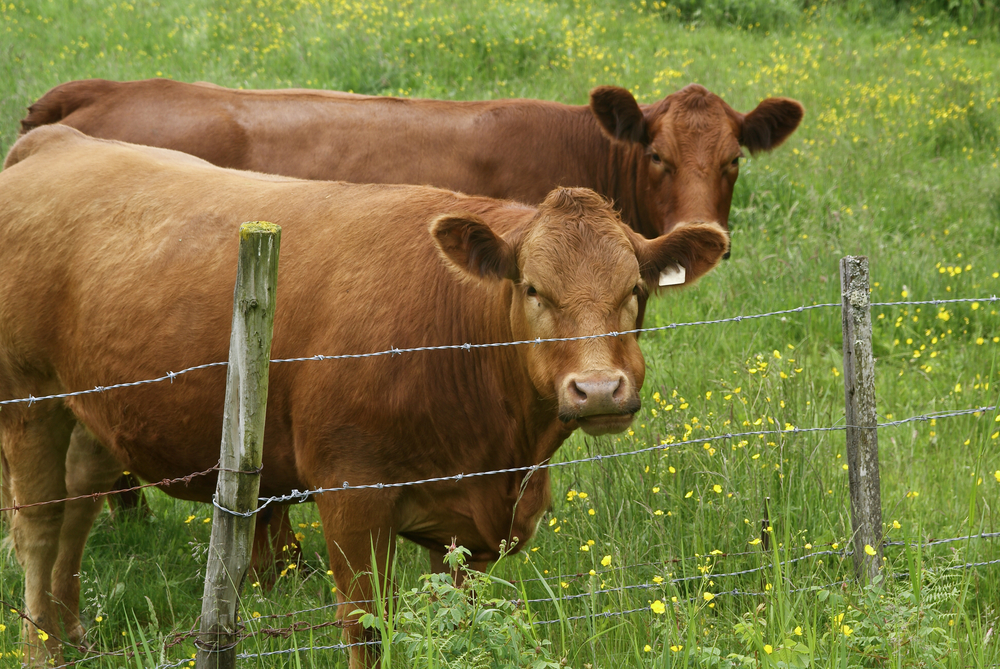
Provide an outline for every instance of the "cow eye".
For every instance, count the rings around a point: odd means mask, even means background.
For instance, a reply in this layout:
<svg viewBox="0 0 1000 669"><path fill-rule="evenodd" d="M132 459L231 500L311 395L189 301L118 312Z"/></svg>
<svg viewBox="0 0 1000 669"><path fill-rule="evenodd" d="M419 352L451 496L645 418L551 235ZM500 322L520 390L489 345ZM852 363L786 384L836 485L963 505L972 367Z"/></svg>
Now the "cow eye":
<svg viewBox="0 0 1000 669"><path fill-rule="evenodd" d="M638 295L640 291L638 284L634 286L632 290L632 295Z"/></svg>
<svg viewBox="0 0 1000 669"><path fill-rule="evenodd" d="M526 292L527 296L532 297L538 296L537 295L537 291L534 286L530 285L527 288Z"/></svg>
<svg viewBox="0 0 1000 669"><path fill-rule="evenodd" d="M650 157L652 162L657 165L661 164L662 160L658 153L653 152Z"/></svg>

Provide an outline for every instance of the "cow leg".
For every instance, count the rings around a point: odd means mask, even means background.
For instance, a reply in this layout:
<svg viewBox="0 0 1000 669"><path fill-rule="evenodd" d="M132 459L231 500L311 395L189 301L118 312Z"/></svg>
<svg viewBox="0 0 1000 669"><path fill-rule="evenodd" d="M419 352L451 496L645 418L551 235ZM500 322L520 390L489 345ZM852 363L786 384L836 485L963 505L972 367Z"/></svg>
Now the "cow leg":
<svg viewBox="0 0 1000 669"><path fill-rule="evenodd" d="M66 498L65 462L70 438L75 420L61 404L48 401L29 407L6 410L3 419L2 444L14 501L22 507L13 514L11 533L17 558L25 573L25 612L27 617L23 625L22 641L24 645L23 660L28 666L40 667L49 663L62 664L62 654L58 611L51 598L53 568L57 559L65 506L65 502L27 506Z"/></svg>
<svg viewBox="0 0 1000 669"><path fill-rule="evenodd" d="M395 549L395 534L392 528L393 493L384 491L372 491L330 492L316 497L327 543L331 568L338 590L338 598L342 605L338 607L337 618L345 623L344 631L345 643L357 644L379 640L377 630L365 630L355 619L346 619L352 611L359 609L378 615L380 608L374 600L377 587L382 599L381 611L388 610L388 598L394 594L391 582L387 575L391 567ZM380 665L380 652L378 646L351 646L349 669L377 669Z"/></svg>
<svg viewBox="0 0 1000 669"><path fill-rule="evenodd" d="M122 473L115 482L112 489L123 491L108 497L109 507L114 518L126 513L145 518L153 516L142 490L130 490L140 485L139 481L134 475Z"/></svg>
<svg viewBox="0 0 1000 669"><path fill-rule="evenodd" d="M257 514L250 569L254 579L266 587L273 585L275 574L287 564L297 562L301 552L301 548L296 538L291 524L288 505L272 503Z"/></svg>
<svg viewBox="0 0 1000 669"><path fill-rule="evenodd" d="M59 542L59 550L52 576L53 586L52 595L61 613L68 640L77 643L84 638L84 630L79 620L80 570L85 544L94 521L104 505L104 496L93 498L67 501ZM116 481L122 472L122 464L81 424L77 423L72 433L66 459L66 488L68 497L107 492L113 489Z"/></svg>

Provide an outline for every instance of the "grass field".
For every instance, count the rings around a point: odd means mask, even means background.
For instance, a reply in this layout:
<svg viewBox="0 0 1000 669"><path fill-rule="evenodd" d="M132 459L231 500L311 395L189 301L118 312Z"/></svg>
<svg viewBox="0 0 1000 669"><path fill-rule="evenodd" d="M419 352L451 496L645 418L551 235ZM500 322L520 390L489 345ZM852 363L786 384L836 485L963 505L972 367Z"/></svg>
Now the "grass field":
<svg viewBox="0 0 1000 669"><path fill-rule="evenodd" d="M0 152L9 150L26 107L54 84L80 78L134 79L157 76L251 88L300 86L408 96L468 99L522 96L582 104L595 84L620 84L648 103L690 82L702 83L744 112L771 94L797 98L807 107L803 125L781 149L746 161L732 206L733 258L688 291L662 296L651 305L648 326L715 319L839 301L838 260L847 253L870 257L874 302L986 297L1000 293L1000 48L995 29L904 5L749 3L738 13L707 21L665 3L553 0L440 2L243 0L191 3L88 0L0 0ZM1000 565L948 569L1000 557L998 539L967 540L918 548L887 546L886 581L867 589L851 583L849 503L843 432L773 434L686 445L675 442L734 432L844 424L840 310L827 308L778 317L673 330L642 337L648 371L641 412L629 433L611 438L573 437L557 455L566 460L664 445L653 452L553 470L554 506L529 548L498 563L493 574L519 584L487 588L491 596L529 600L534 619L557 621L524 631L523 616L499 613L479 629L429 624L452 600L407 594L391 664L402 666L508 666L485 657L483 650L524 638L544 657L575 667L986 667L1000 664ZM172 645L173 634L191 629L199 612L211 508L151 494L152 520L99 518L83 562L83 615L98 652L142 648L139 657L98 656L81 666L105 669L174 663L194 653L190 638ZM994 411L885 428L880 433L883 515L890 540L920 542L1000 530L1000 413ZM1000 302L873 307L880 421L997 404L1000 367ZM331 609L285 615L333 602L316 508L295 507L305 560L268 591L250 587L243 615L249 631L308 623L284 635L259 633L240 648L249 653L337 644L335 627L307 628L332 619ZM310 650L244 660L259 667L347 666L340 650ZM402 545L394 577L405 592L420 588L426 558L411 545ZM0 666L14 666L19 652L18 617L5 605L0 612ZM21 606L22 575L12 554L0 554L0 594L5 604ZM765 497L770 499L771 550L758 542ZM405 638L421 651L408 659Z"/></svg>

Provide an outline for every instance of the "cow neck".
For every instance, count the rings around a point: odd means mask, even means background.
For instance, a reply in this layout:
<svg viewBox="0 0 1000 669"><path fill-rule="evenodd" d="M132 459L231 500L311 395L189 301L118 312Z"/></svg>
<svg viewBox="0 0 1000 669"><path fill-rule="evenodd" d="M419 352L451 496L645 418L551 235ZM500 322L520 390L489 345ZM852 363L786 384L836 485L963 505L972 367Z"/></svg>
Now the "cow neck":
<svg viewBox="0 0 1000 669"><path fill-rule="evenodd" d="M605 178L608 184L606 192L601 193L613 200L616 208L620 211L623 221L635 231L649 238L655 238L659 233L654 227L648 224L648 217L642 206L646 193L640 178L639 167L644 159L644 148L638 143L614 141L604 137L607 148L607 158L600 163L606 168Z"/></svg>

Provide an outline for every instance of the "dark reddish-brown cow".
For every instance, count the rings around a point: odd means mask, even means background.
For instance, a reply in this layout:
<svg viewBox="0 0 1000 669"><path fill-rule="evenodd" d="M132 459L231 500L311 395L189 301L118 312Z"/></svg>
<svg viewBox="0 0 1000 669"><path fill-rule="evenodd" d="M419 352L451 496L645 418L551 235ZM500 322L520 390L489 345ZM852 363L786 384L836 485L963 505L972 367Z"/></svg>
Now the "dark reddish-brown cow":
<svg viewBox="0 0 1000 669"><path fill-rule="evenodd" d="M804 110L796 100L769 97L745 115L700 85L690 85L654 104L639 105L628 90L605 85L591 91L590 106L572 106L540 100L446 101L377 97L313 90L234 90L203 83L193 84L154 79L130 82L80 80L56 86L31 106L22 131L58 121L92 136L184 151L220 166L304 178L369 183L427 184L462 192L538 204L556 187L587 187L613 201L626 223L649 239L665 233L681 222L716 222L726 230L742 146L753 152L775 149L799 126Z"/></svg>
<svg viewBox="0 0 1000 669"><path fill-rule="evenodd" d="M537 100L457 101L413 100L310 90L249 91L155 79L135 82L76 81L57 86L32 105L21 129L60 122L93 136L184 151L220 166L312 179L343 180L358 183L426 184L463 192L539 204L554 187L587 187L612 200L632 229L650 238L669 232L680 222L715 222L728 230L730 204L744 145L750 152L767 151L781 144L797 127L804 113L798 101L782 98L769 98L744 115L701 86L693 84L652 105L639 105L626 89L608 86L593 89L589 106L572 106ZM285 508L261 517L257 535L255 566L265 566L268 531L275 551L294 541Z"/></svg>
<svg viewBox="0 0 1000 669"><path fill-rule="evenodd" d="M717 222L679 225L669 234L649 241L623 225L609 203L587 189L557 189L537 207L421 187L314 182L224 170L177 152L89 138L69 127L49 126L31 132L13 145L0 180L0 399L34 397L159 376L195 364L226 359L239 221L265 219L284 226L272 354L281 358L446 344L499 342L622 332L636 325L640 295L656 286L660 271L681 265L691 283L718 262L729 244ZM547 460L576 427L595 435L625 429L638 408L645 364L634 333L578 341L271 365L260 494L412 480L505 468L529 467ZM0 415L0 441L15 501L22 506L110 488L124 465L150 481L207 469L217 461L226 373L214 367L178 377L171 382L5 406ZM501 541L529 539L550 498L547 469L384 489L349 489L315 495L340 598L369 600L370 584L352 575L373 568L380 572L398 534L438 551L454 537L478 560L494 559ZM83 545L100 504L82 500L21 508L11 527L18 559L25 568L26 655L37 667L58 654L61 623L70 639L80 639L78 574ZM209 502L216 483L208 476L166 490L177 497ZM355 647L351 667L369 666L374 659ZM348 641L364 638L359 625L348 626Z"/></svg>

